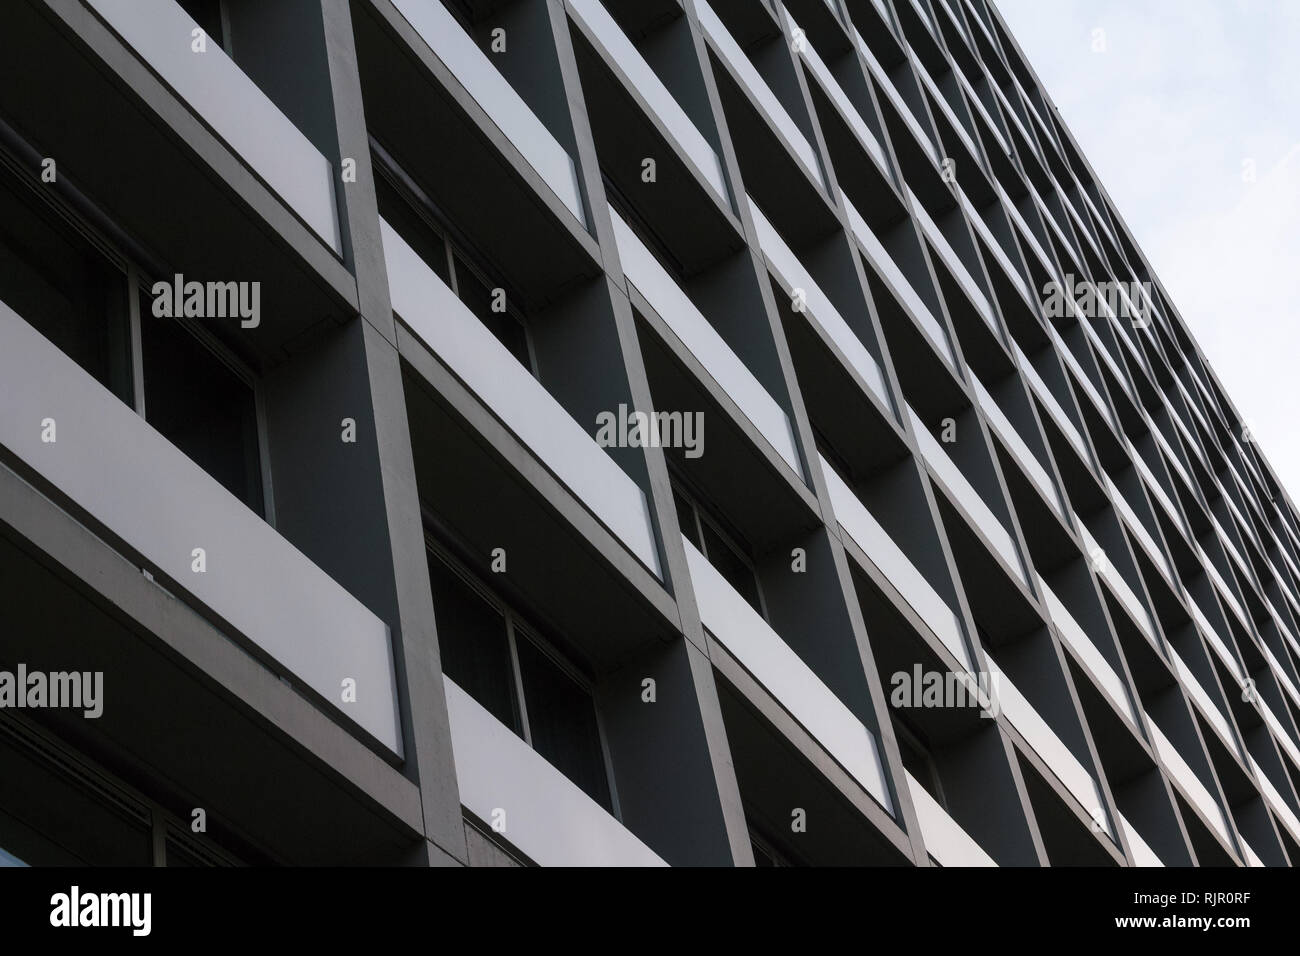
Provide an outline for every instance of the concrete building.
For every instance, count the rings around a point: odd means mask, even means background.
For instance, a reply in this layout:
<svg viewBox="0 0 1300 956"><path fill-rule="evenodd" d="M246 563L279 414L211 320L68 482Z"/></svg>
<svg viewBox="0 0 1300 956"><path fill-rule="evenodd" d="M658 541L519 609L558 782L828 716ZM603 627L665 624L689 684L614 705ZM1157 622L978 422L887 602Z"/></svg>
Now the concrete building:
<svg viewBox="0 0 1300 956"><path fill-rule="evenodd" d="M0 861L32 864L803 865L1284 865L1300 857L1300 526L1296 511L991 4L971 0L13 0L0 17Z"/></svg>

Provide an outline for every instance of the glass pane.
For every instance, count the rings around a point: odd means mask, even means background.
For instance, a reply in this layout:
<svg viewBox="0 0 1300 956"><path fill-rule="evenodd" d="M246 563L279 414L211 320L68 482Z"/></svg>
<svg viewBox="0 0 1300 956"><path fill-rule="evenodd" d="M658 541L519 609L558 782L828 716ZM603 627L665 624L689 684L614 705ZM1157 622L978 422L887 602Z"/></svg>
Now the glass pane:
<svg viewBox="0 0 1300 956"><path fill-rule="evenodd" d="M517 649L533 748L606 810L612 809L609 788L596 720L595 707L591 695L527 639L519 639Z"/></svg>
<svg viewBox="0 0 1300 956"><path fill-rule="evenodd" d="M211 868L223 864L207 856L195 849L187 846L183 843L168 836L165 843L165 866L169 868Z"/></svg>
<svg viewBox="0 0 1300 956"><path fill-rule="evenodd" d="M380 215L420 257L445 284L449 284L446 240L426 222L397 191L384 176L376 172L374 178Z"/></svg>
<svg viewBox="0 0 1300 956"><path fill-rule="evenodd" d="M766 852L765 848L758 843L751 840L751 844L756 867L767 868L777 867L779 865L774 858Z"/></svg>
<svg viewBox="0 0 1300 956"><path fill-rule="evenodd" d="M678 490L674 487L673 496L681 532L697 549L704 550L700 538L694 510Z"/></svg>
<svg viewBox="0 0 1300 956"><path fill-rule="evenodd" d="M531 374L532 365L529 355L525 328L511 312L493 311L494 297L492 291L458 258L456 262L457 289L460 298L471 311ZM498 304L505 300L498 296L495 300Z"/></svg>
<svg viewBox="0 0 1300 956"><path fill-rule="evenodd" d="M63 866L149 866L152 861L152 842L149 828L143 816L133 817L29 749L0 743L0 750L0 834L0 865Z"/></svg>
<svg viewBox="0 0 1300 956"><path fill-rule="evenodd" d="M124 274L109 263L89 242L56 218L56 213L19 183L0 181L0 300L123 401L130 404L129 341L127 333L126 302L127 285Z"/></svg>
<svg viewBox="0 0 1300 956"><path fill-rule="evenodd" d="M141 328L146 418L150 424L258 515L264 513L253 389L174 319L155 317L147 306L141 308Z"/></svg>
<svg viewBox="0 0 1300 956"><path fill-rule="evenodd" d="M178 0L179 4L216 45L224 48L221 11L221 0Z"/></svg>
<svg viewBox="0 0 1300 956"><path fill-rule="evenodd" d="M511 665L504 618L468 586L435 555L429 554L428 559L438 641L444 673L500 721L519 735L521 731L516 709Z"/></svg>
<svg viewBox="0 0 1300 956"><path fill-rule="evenodd" d="M909 739L902 733L897 735L902 761L905 769L920 782L927 783L930 775L928 762L922 754L914 747ZM932 789L927 785L926 790Z"/></svg>
<svg viewBox="0 0 1300 956"><path fill-rule="evenodd" d="M760 828L750 821L748 831L756 867L770 868L789 867L794 865L782 846L780 848L768 835L766 828Z"/></svg>
<svg viewBox="0 0 1300 956"><path fill-rule="evenodd" d="M738 593L761 615L763 614L759 597L757 580L751 567L707 522L703 522L704 552L709 561Z"/></svg>

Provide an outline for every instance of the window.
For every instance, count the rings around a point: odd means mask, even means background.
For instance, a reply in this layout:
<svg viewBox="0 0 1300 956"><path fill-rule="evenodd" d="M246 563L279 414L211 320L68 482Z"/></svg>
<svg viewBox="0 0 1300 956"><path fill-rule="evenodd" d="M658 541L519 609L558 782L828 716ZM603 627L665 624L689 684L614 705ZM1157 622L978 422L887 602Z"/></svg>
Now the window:
<svg viewBox="0 0 1300 956"><path fill-rule="evenodd" d="M698 502L673 480L673 496L681 531L740 595L761 615L766 617L759 581L752 562L745 549L736 544L736 539L722 530L720 522L704 511Z"/></svg>
<svg viewBox="0 0 1300 956"><path fill-rule="evenodd" d="M895 714L893 720L902 760L905 770L942 806L947 806L936 764L930 751L919 734Z"/></svg>
<svg viewBox="0 0 1300 956"><path fill-rule="evenodd" d="M381 216L425 262L493 335L534 377L538 375L529 340L526 320L512 304L515 298L508 294L504 283L491 277L489 271L474 262L465 246L451 238L452 231L442 220L441 214L419 187L378 144L372 144L379 211Z"/></svg>
<svg viewBox="0 0 1300 956"><path fill-rule="evenodd" d="M617 184L602 169L602 181L609 205L682 290L688 287L687 274L682 264L673 254L669 244L663 241Z"/></svg>
<svg viewBox="0 0 1300 956"><path fill-rule="evenodd" d="M229 51L227 22L223 8L222 0L178 0L179 4L207 35L212 43Z"/></svg>
<svg viewBox="0 0 1300 956"><path fill-rule="evenodd" d="M131 301L133 276L143 283L131 261L107 238L54 195L36 193L23 174L4 175L12 159L0 151L0 299L27 322L259 515L265 516L256 397L250 377L234 370L239 366L232 358L218 358L219 347L181 321L153 317L148 282L135 290L139 314ZM135 379L137 370L144 385L138 394ZM137 369L132 353L140 355Z"/></svg>
<svg viewBox="0 0 1300 956"><path fill-rule="evenodd" d="M0 845L6 848L0 859L10 858L8 865L53 866L148 866L152 859L149 819L142 809L113 802L97 787L49 763L36 753L19 751L7 742L0 746L0 759L4 759L6 783L0 785Z"/></svg>
<svg viewBox="0 0 1300 956"><path fill-rule="evenodd" d="M673 485L673 497L681 532L685 535L698 550L703 551L702 535L693 505L686 498L684 494L677 486Z"/></svg>
<svg viewBox="0 0 1300 956"><path fill-rule="evenodd" d="M520 680L527 709L531 743L538 752L605 808L610 809L609 783L603 758L595 708L590 692L568 673L564 667L532 641L517 641Z"/></svg>
<svg viewBox="0 0 1300 956"><path fill-rule="evenodd" d="M512 666L506 618L443 560L431 551L428 559L438 638L444 673L504 724L523 736L522 722L510 677Z"/></svg>
<svg viewBox="0 0 1300 956"><path fill-rule="evenodd" d="M455 255L455 290L459 298L479 320L524 367L532 371L533 367L525 325L508 306L508 300L500 286L490 287L460 255Z"/></svg>
<svg viewBox="0 0 1300 956"><path fill-rule="evenodd" d="M238 859L209 835L192 834L186 821L130 787L45 730L0 712L0 831L0 867L80 866L233 865ZM159 837L166 834L166 854L158 854ZM253 850L250 862L262 862L260 854Z"/></svg>
<svg viewBox="0 0 1300 956"><path fill-rule="evenodd" d="M130 403L132 396L125 274L85 237L23 183L6 176L0 180L0 300L124 402Z"/></svg>
<svg viewBox="0 0 1300 956"><path fill-rule="evenodd" d="M257 514L264 513L258 445L256 404L252 387L175 319L153 317L151 310L142 307L140 325L144 380L145 420Z"/></svg>
<svg viewBox="0 0 1300 956"><path fill-rule="evenodd" d="M814 445L819 455L843 483L851 489L855 488L854 470L825 436L816 423L812 423L812 428L814 435Z"/></svg>
<svg viewBox="0 0 1300 956"><path fill-rule="evenodd" d="M201 868L224 867L239 865L238 861L213 845L201 842L194 836L169 823L163 826L165 834L162 861L161 865L171 868Z"/></svg>
<svg viewBox="0 0 1300 956"><path fill-rule="evenodd" d="M512 609L502 603L452 557L431 541L427 554L443 670L446 675L607 811L613 812L609 771L605 761L594 697L586 679Z"/></svg>
<svg viewBox="0 0 1300 956"><path fill-rule="evenodd" d="M766 832L750 820L748 824L748 832L756 867L760 868L783 867L791 867L800 865L793 856L782 850Z"/></svg>
<svg viewBox="0 0 1300 956"><path fill-rule="evenodd" d="M380 156L376 154L374 165L376 174L374 178L379 212L381 216L411 247L442 281L450 287L448 245L443 233L429 218L418 211L416 205L404 198L404 192L396 183L398 178L382 161Z"/></svg>

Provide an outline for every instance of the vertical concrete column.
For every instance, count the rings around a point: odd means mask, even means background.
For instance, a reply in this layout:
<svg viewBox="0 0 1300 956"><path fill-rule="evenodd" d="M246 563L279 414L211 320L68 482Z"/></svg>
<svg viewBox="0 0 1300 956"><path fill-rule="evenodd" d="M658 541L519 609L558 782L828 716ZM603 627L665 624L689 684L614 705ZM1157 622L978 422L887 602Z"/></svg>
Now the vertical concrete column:
<svg viewBox="0 0 1300 956"><path fill-rule="evenodd" d="M420 786L426 842L407 861L420 864L468 860L424 549L421 515L382 246L348 0L313 0L324 35L330 111L336 131L339 180L336 184L348 262L356 276L359 316L345 327L320 334L268 375L266 387L268 428L278 524L280 531L381 617L391 628L405 746L404 772Z"/></svg>
<svg viewBox="0 0 1300 956"><path fill-rule="evenodd" d="M683 636L661 647L651 648L600 681L598 693L624 821L671 863L691 865L752 865L753 859L716 688L687 566L662 448L624 449L619 462L646 490L659 534L665 582L677 602ZM570 115L583 192L593 232L601 247L606 276L591 287L588 298L598 301L604 319L598 335L620 376L630 407L650 412L654 406L606 203L599 158L589 125L564 0L547 0ZM644 700L646 679L654 680L655 702ZM563 332L558 331L548 353L559 355ZM593 366L587 361L583 375L590 375ZM565 388L583 388L579 380Z"/></svg>

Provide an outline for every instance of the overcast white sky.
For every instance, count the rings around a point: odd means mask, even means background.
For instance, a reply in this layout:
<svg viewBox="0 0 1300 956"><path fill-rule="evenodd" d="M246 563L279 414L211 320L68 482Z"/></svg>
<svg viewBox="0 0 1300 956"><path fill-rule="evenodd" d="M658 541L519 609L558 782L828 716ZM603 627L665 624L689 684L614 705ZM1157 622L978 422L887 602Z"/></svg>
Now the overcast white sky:
<svg viewBox="0 0 1300 956"><path fill-rule="evenodd" d="M1132 231L1293 500L1300 501L1300 295L1300 0L993 0ZM1093 52L1095 36L1104 36L1105 52Z"/></svg>

